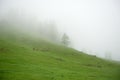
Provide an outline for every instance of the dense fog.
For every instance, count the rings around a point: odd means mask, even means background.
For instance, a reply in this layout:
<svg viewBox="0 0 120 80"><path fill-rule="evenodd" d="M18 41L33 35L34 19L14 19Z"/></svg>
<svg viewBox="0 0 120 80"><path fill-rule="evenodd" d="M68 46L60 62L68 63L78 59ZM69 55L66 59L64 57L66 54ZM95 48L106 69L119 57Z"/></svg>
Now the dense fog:
<svg viewBox="0 0 120 80"><path fill-rule="evenodd" d="M120 62L120 1L118 0L0 0L0 25L8 26L6 27L8 28L15 29L15 30L35 36L39 36L50 39L51 41L58 42L59 44L62 35L65 33L69 36L70 40L70 47L72 47L80 51L82 51L92 55L95 55L99 57L112 59L113 60L119 60Z"/></svg>

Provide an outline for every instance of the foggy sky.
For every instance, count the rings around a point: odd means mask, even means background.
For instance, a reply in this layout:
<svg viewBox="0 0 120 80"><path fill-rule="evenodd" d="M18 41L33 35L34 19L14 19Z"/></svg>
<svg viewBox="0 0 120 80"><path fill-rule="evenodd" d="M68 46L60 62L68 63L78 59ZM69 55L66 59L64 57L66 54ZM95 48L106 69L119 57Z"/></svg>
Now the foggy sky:
<svg viewBox="0 0 120 80"><path fill-rule="evenodd" d="M102 57L104 58L106 53L111 53L112 57L112 59L116 60L120 60L120 1L118 0L0 0L0 18L5 17L8 12L13 11L20 13L18 14L27 17L31 17L35 20L43 22L46 21L52 21L56 23L59 30L59 31L64 32L66 32L70 37L72 44L71 44L74 48L78 50L87 52L89 54L98 55L96 56ZM24 13L25 15L22 14Z"/></svg>

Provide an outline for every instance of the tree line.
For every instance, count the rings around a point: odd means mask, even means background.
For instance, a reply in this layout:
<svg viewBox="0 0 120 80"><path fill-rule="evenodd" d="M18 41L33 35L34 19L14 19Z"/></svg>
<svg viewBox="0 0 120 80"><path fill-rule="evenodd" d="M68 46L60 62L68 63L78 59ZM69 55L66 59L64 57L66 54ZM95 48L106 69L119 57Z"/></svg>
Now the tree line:
<svg viewBox="0 0 120 80"><path fill-rule="evenodd" d="M69 36L65 33L61 33L63 34L61 38L60 35L61 37L60 33L61 34L57 28L57 24L56 26L55 22L48 21L47 23L47 21L43 23L39 21L35 20L32 20L32 18L26 18L22 16L16 14L15 16L14 14L14 18L12 13L10 16L10 14L4 18L0 20L0 28L3 29L1 28L6 28L8 30L12 30L18 32L20 32L33 35L38 37L45 38L54 42L59 43L65 46L69 46L70 42Z"/></svg>

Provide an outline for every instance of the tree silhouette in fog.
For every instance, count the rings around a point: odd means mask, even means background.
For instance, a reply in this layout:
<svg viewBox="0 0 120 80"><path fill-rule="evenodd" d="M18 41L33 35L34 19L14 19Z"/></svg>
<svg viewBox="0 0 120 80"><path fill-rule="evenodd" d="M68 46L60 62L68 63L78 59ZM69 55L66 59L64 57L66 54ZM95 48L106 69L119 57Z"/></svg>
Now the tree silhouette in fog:
<svg viewBox="0 0 120 80"><path fill-rule="evenodd" d="M68 46L70 44L69 37L65 32L62 37L62 44L66 46Z"/></svg>

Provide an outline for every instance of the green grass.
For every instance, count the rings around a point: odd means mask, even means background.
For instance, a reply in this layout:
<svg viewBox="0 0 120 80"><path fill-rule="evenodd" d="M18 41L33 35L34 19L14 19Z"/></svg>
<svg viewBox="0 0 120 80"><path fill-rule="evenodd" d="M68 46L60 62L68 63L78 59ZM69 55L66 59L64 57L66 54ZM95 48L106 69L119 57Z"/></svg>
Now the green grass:
<svg viewBox="0 0 120 80"><path fill-rule="evenodd" d="M62 46L45 41L41 39L35 38L29 36L23 35L18 35L17 33L17 36L12 34L4 34L2 33L4 32L0 33L0 80L120 80L120 64L118 63L108 61L98 58L97 57L88 55L73 49Z"/></svg>

